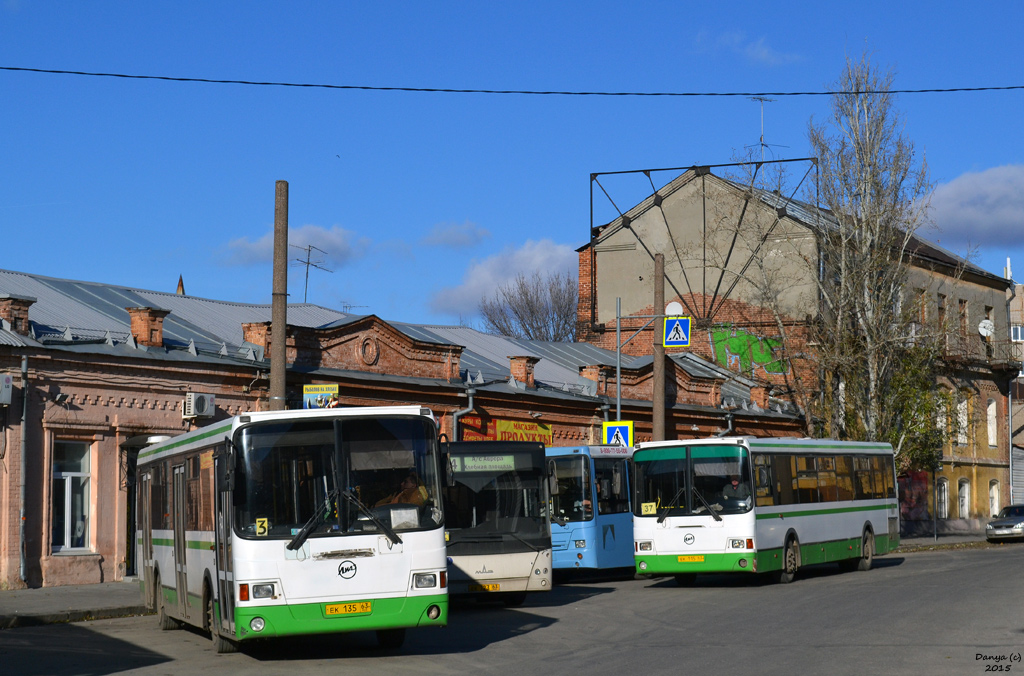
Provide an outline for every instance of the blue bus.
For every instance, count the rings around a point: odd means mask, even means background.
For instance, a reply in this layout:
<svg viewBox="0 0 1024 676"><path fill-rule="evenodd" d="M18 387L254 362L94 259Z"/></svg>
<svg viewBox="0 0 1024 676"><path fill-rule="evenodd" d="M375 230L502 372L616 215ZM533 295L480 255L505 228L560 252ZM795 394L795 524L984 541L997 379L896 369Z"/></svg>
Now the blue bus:
<svg viewBox="0 0 1024 676"><path fill-rule="evenodd" d="M633 529L629 470L633 448L618 446L584 446L546 447L551 476L551 519L552 561L554 569L561 572L578 570L593 571L634 567Z"/></svg>

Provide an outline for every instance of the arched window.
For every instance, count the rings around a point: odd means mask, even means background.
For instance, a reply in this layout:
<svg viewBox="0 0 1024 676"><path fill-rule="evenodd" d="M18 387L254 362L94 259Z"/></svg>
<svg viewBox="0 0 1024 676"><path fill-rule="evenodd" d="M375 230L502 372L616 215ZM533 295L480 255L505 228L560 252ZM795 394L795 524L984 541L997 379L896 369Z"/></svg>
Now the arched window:
<svg viewBox="0 0 1024 676"><path fill-rule="evenodd" d="M949 511L948 507L949 497L948 480L945 478L940 478L936 484L936 516L940 519L949 519Z"/></svg>
<svg viewBox="0 0 1024 676"><path fill-rule="evenodd" d="M989 399L987 403L987 415L988 443L989 447L996 447L998 444L997 406L995 400Z"/></svg>
<svg viewBox="0 0 1024 676"><path fill-rule="evenodd" d="M958 518L962 519L966 519L970 518L970 483L968 479L960 479L958 483Z"/></svg>
<svg viewBox="0 0 1024 676"><path fill-rule="evenodd" d="M991 480L989 484L989 511L991 516L995 517L998 513L1000 509L1000 486L998 480Z"/></svg>

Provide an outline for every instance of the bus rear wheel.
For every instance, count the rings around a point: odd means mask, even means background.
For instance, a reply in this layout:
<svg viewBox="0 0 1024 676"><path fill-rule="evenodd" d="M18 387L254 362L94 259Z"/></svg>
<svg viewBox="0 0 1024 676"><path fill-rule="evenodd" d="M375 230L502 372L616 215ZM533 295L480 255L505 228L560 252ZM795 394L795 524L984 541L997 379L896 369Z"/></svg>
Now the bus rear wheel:
<svg viewBox="0 0 1024 676"><path fill-rule="evenodd" d="M873 564L874 544L874 538L872 533L869 531L864 534L862 542L862 554L857 563L857 570L862 571L867 571L871 569Z"/></svg>
<svg viewBox="0 0 1024 676"><path fill-rule="evenodd" d="M154 580L155 586L154 597L154 602L157 611L158 625L161 630L173 630L180 629L181 625L178 621L168 615L166 611L166 603L164 594L162 590L160 577L157 575Z"/></svg>
<svg viewBox="0 0 1024 676"><path fill-rule="evenodd" d="M784 551L782 569L777 572L776 578L779 583L789 583L794 580L799 566L798 545L794 537L787 541Z"/></svg>
<svg viewBox="0 0 1024 676"><path fill-rule="evenodd" d="M234 642L224 637L220 634L219 627L219 622L216 616L212 594L208 591L206 595L206 600L205 607L207 623L213 645L216 653L221 654L237 652L239 646Z"/></svg>

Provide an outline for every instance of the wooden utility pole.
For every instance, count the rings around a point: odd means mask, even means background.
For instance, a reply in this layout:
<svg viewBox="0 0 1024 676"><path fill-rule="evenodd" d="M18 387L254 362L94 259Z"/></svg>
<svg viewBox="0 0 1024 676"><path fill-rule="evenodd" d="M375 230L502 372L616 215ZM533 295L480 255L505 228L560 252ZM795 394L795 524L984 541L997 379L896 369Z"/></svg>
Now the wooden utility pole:
<svg viewBox="0 0 1024 676"><path fill-rule="evenodd" d="M278 411L287 409L286 388L286 374L287 370L286 353L287 297L288 223L288 182L279 179L276 183L273 266L272 315L271 332L270 410Z"/></svg>

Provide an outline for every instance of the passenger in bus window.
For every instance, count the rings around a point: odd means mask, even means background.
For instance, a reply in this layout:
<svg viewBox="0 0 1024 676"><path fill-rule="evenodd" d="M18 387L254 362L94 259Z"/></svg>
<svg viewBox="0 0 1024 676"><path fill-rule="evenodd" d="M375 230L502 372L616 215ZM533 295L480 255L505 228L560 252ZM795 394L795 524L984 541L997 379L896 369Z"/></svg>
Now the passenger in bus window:
<svg viewBox="0 0 1024 676"><path fill-rule="evenodd" d="M739 477L734 475L724 487L722 493L723 498L730 498L744 500L750 497L750 489L746 482L740 482Z"/></svg>
<svg viewBox="0 0 1024 676"><path fill-rule="evenodd" d="M423 506L428 499L428 492L415 472L409 472L403 479L396 492L378 501L375 506L403 503Z"/></svg>

